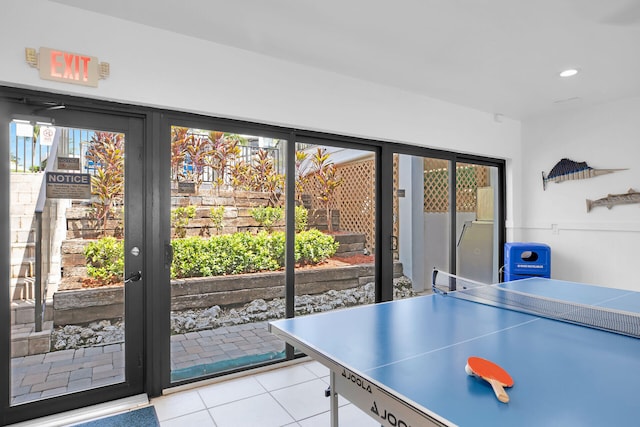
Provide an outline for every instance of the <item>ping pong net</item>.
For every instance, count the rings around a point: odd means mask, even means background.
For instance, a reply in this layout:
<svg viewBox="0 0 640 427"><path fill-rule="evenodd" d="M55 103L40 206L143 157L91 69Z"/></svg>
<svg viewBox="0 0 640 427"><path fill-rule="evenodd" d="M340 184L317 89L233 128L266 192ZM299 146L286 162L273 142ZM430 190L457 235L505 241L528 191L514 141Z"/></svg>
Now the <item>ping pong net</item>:
<svg viewBox="0 0 640 427"><path fill-rule="evenodd" d="M434 269L432 277L432 288L435 293L511 310L562 321L625 335L640 338L640 315L635 313L564 301L530 294L498 286L486 284L443 272Z"/></svg>

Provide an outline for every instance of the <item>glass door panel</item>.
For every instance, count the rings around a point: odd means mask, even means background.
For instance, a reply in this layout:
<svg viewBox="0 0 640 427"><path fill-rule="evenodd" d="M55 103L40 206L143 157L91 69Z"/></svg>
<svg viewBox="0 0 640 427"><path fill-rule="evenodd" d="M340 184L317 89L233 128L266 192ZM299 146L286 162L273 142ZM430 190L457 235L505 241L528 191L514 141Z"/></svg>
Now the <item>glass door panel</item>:
<svg viewBox="0 0 640 427"><path fill-rule="evenodd" d="M303 315L351 306L375 303L375 297L376 163L375 153L356 149L298 142L296 146L296 192L295 196L296 208L295 316Z"/></svg>
<svg viewBox="0 0 640 427"><path fill-rule="evenodd" d="M456 163L456 227L457 245L456 250L457 274L463 277L489 284L498 282L499 247L498 224L498 167L467 163Z"/></svg>
<svg viewBox="0 0 640 427"><path fill-rule="evenodd" d="M132 160L142 149L142 121L82 112L68 113L61 109L55 112L55 124L22 117L9 122L10 177L4 190L9 193L10 265L8 281L9 309L11 313L10 352L9 404L11 413L44 414L138 392L142 389L142 336L141 283L133 284L142 277L131 273L143 270L139 255L142 230L141 204L131 205L132 200L141 199L142 168ZM64 122L81 124L86 127L63 126ZM83 391L82 400L68 396ZM54 398L58 404L42 402ZM96 389L110 388L105 394ZM125 277L131 278L130 283L125 286Z"/></svg>
<svg viewBox="0 0 640 427"><path fill-rule="evenodd" d="M396 154L394 160L394 229L396 240L396 257L401 264L404 274L410 282L415 293L420 294L431 290L431 271L435 268L445 271L450 271L449 250L450 242L449 175L449 160L423 157L405 154Z"/></svg>
<svg viewBox="0 0 640 427"><path fill-rule="evenodd" d="M202 129L173 125L171 129L171 241L173 252L171 276L171 382L176 383L257 365L285 357L285 344L267 331L267 321L285 317L284 291L285 229L285 140L230 132L223 129Z"/></svg>

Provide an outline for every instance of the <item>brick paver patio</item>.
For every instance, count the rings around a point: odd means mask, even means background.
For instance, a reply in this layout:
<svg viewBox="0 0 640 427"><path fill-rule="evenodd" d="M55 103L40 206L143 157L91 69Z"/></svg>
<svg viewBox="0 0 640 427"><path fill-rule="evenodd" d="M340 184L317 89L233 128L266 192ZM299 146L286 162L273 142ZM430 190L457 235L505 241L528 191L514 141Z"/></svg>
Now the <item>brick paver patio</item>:
<svg viewBox="0 0 640 427"><path fill-rule="evenodd" d="M13 358L11 368L12 404L18 404L63 394L97 387L124 381L124 343L118 343L72 350L65 350ZM266 322L252 323L176 335L171 336L171 367L172 371L213 364L250 356L282 351L284 347L284 343L268 332Z"/></svg>

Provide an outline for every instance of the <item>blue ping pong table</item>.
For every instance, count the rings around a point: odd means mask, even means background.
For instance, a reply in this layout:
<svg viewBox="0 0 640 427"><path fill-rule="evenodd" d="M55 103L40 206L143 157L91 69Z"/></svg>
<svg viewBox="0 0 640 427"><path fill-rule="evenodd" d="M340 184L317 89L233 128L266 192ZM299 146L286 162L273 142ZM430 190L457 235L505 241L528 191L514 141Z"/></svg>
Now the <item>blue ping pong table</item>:
<svg viewBox="0 0 640 427"><path fill-rule="evenodd" d="M269 330L330 369L332 426L338 426L338 393L374 418L383 426L412 427L452 425L467 426L640 426L640 339L628 336L438 294L352 308L271 322ZM494 285L555 299L640 314L640 293L617 289L547 279L531 278ZM479 356L493 361L505 368L514 379L514 387L506 389L510 397L510 403L499 403L488 383L467 375L464 370L468 356Z"/></svg>

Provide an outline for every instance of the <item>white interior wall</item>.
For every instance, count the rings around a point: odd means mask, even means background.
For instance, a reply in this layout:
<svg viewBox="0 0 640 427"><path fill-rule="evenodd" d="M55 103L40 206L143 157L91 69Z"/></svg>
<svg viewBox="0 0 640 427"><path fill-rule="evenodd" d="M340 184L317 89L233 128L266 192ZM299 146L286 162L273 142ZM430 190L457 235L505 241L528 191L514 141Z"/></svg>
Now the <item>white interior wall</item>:
<svg viewBox="0 0 640 427"><path fill-rule="evenodd" d="M424 262L429 270L436 268L445 272L450 272L449 257L449 252L450 248L449 241L450 226L449 213L428 213L424 215L424 239L429 239L430 242L436 242L440 244L431 244L426 246L425 251Z"/></svg>
<svg viewBox="0 0 640 427"><path fill-rule="evenodd" d="M518 222L519 195L512 191L519 184L518 170L521 148L520 122L504 117L497 122L491 114L406 92L216 44L42 0L9 0L3 2L4 21L0 28L0 84L113 101L298 128L416 145L507 159L507 224ZM85 87L39 79L38 71L26 65L24 54L25 47L48 47L95 56L110 64L111 75L96 88Z"/></svg>
<svg viewBox="0 0 640 427"><path fill-rule="evenodd" d="M413 258L413 228L414 228L412 211L414 213L414 208L413 204L414 200L413 194L415 191L413 183L412 156L404 155L399 155L398 160L398 189L405 191L404 197L398 197L398 216L397 220L399 224L398 249L398 257L403 266L403 271L404 275L412 279L414 289L419 291L423 290L422 284L417 284L413 278L414 276L413 271L414 267ZM417 263L415 268L419 269L419 263ZM421 243L425 240L421 238Z"/></svg>
<svg viewBox="0 0 640 427"><path fill-rule="evenodd" d="M1 83L96 98L280 125L347 135L386 140L506 158L519 157L520 123L507 118L497 123L490 114L386 87L212 43L84 11L44 0L10 0L3 2L4 23L0 27ZM27 65L24 58L24 48L42 46L97 56L100 61L111 63L111 75L95 89L39 79L38 72Z"/></svg>
<svg viewBox="0 0 640 427"><path fill-rule="evenodd" d="M598 199L610 194L625 193L630 187L640 191L640 97L529 120L523 123L522 183L515 191L522 194L522 221L512 229L513 240L542 242L550 245L552 257L551 271L554 278L640 290L640 279L635 270L640 239L640 204L620 205L612 208L596 207L587 214L586 199ZM547 174L560 159L565 157L577 161L585 161L595 169L624 168L628 170L583 180L567 181L560 183L550 182L543 192L541 172Z"/></svg>

